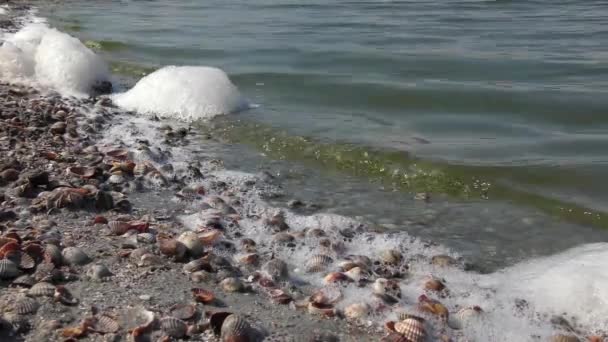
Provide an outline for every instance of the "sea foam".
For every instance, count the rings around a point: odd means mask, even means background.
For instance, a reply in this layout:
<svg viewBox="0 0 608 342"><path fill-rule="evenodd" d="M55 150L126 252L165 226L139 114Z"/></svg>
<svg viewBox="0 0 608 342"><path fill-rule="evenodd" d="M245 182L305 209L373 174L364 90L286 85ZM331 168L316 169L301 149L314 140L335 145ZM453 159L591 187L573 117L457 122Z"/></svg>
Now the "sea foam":
<svg viewBox="0 0 608 342"><path fill-rule="evenodd" d="M42 23L30 23L14 34L8 35L0 50L0 77L6 81L25 81L48 87L58 91L64 95L79 96L86 96L91 93L95 85L100 82L109 80L109 69L104 61L76 38L52 28Z"/></svg>
<svg viewBox="0 0 608 342"><path fill-rule="evenodd" d="M246 108L247 103L236 87L222 70L213 67L191 66L166 66L144 77L131 89L125 93L114 95L113 100L117 105L125 109L136 111L143 114L153 114L163 117L169 117L187 121L210 118L217 115L233 113Z"/></svg>

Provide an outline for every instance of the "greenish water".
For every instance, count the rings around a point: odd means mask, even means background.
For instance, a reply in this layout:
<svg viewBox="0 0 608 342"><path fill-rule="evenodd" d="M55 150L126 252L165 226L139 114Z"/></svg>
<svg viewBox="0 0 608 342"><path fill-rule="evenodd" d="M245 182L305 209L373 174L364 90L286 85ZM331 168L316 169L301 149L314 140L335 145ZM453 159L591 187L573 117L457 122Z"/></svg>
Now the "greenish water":
<svg viewBox="0 0 608 342"><path fill-rule="evenodd" d="M333 207L346 214L363 213L401 225L418 208L411 200L416 192L429 192L445 201L438 205L446 218L422 229L406 224L411 233L454 245L458 250L494 264L553 252L582 243L608 240L608 183L603 180L608 172L608 58L606 51L608 6L602 1L488 1L478 0L293 2L268 0L245 3L230 1L174 1L91 2L74 0L47 7L43 11L55 25L81 38L108 60L121 90L162 65L212 65L224 69L244 94L260 107L204 124L199 130L209 131L234 150L226 156L236 168L255 169L252 165L274 163L312 175L288 184L295 192L332 199ZM247 165L238 162L245 153L262 154ZM328 184L344 190L327 192ZM521 224L534 216L534 225Z"/></svg>

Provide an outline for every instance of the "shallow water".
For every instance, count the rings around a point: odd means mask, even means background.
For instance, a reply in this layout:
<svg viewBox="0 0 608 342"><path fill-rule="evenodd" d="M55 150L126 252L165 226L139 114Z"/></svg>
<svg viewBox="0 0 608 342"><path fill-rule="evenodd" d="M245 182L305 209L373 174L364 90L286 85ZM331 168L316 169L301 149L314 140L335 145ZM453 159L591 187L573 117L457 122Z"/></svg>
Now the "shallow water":
<svg viewBox="0 0 608 342"><path fill-rule="evenodd" d="M608 38L603 20L608 14L608 7L601 1L351 1L325 2L261 1L246 4L228 1L123 1L107 2L69 1L42 10L54 24L73 33L101 52L126 87L143 75L163 65L211 65L223 68L242 92L261 107L214 122L213 133L221 132L222 142L234 144L224 156L233 166L248 170L275 165L295 174L286 181L297 196L325 203L326 208L350 215L355 214L444 243L490 269L536 255L550 254L585 242L608 241L603 211L608 210L608 184L602 180L608 165L605 110L608 106L608 66L603 44ZM433 202L425 204L412 200L412 192L433 191Z"/></svg>

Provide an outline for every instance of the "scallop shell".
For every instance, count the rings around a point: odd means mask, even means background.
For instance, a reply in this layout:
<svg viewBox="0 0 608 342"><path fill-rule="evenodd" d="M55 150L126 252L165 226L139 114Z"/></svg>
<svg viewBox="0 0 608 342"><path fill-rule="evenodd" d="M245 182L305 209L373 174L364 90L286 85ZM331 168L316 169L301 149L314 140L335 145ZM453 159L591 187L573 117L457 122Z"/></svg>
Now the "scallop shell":
<svg viewBox="0 0 608 342"><path fill-rule="evenodd" d="M55 266L59 266L61 265L63 261L63 257L60 248L55 245L51 244L47 244L45 247L44 257L46 261L51 263L55 265Z"/></svg>
<svg viewBox="0 0 608 342"><path fill-rule="evenodd" d="M232 314L227 317L222 324L221 329L221 340L225 342L236 341L248 341L250 340L249 336L251 328L248 322L240 315Z"/></svg>
<svg viewBox="0 0 608 342"><path fill-rule="evenodd" d="M45 282L40 282L35 284L28 290L27 294L31 296L38 297L50 297L54 295L55 293L56 287L53 285L49 283Z"/></svg>
<svg viewBox="0 0 608 342"><path fill-rule="evenodd" d="M35 260L29 254L21 252L15 252L12 257L7 256L7 258L14 262L18 267L19 268L23 270L30 270L34 268L35 268L36 264Z"/></svg>
<svg viewBox="0 0 608 342"><path fill-rule="evenodd" d="M353 280L345 274L340 272L331 272L324 277L324 282L327 284L339 283L352 282Z"/></svg>
<svg viewBox="0 0 608 342"><path fill-rule="evenodd" d="M242 282L242 281L237 278L231 277L221 280L220 284L221 288L226 292L239 292L243 290L244 286Z"/></svg>
<svg viewBox="0 0 608 342"><path fill-rule="evenodd" d="M170 313L172 316L181 320L188 320L192 318L196 313L196 306L191 304L176 304L170 309Z"/></svg>
<svg viewBox="0 0 608 342"><path fill-rule="evenodd" d="M184 244L173 238L157 237L157 241L159 246L160 251L163 255L172 257L177 260L183 259L187 250L186 246Z"/></svg>
<svg viewBox="0 0 608 342"><path fill-rule="evenodd" d="M63 260L69 265L83 265L89 263L91 260L89 256L81 249L77 247L66 247L62 252Z"/></svg>
<svg viewBox="0 0 608 342"><path fill-rule="evenodd" d="M155 235L151 233L140 233L139 235L138 233L136 238L138 242L140 242L150 244L155 242L156 240Z"/></svg>
<svg viewBox="0 0 608 342"><path fill-rule="evenodd" d="M129 230L130 226L127 222L121 221L112 220L107 223L108 226L112 235L122 235L126 233Z"/></svg>
<svg viewBox="0 0 608 342"><path fill-rule="evenodd" d="M17 277L11 284L14 286L30 287L34 285L37 281L30 275L24 275Z"/></svg>
<svg viewBox="0 0 608 342"><path fill-rule="evenodd" d="M394 328L396 332L402 335L412 342L419 342L423 341L426 335L426 331L423 323L418 320L409 318L402 321L395 323Z"/></svg>
<svg viewBox="0 0 608 342"><path fill-rule="evenodd" d="M204 246L202 242L196 233L190 231L182 233L177 240L187 247L186 248L191 256L196 257L201 256L204 252Z"/></svg>
<svg viewBox="0 0 608 342"><path fill-rule="evenodd" d="M38 309L40 305L36 300L27 297L23 297L14 302L11 307L12 311L20 315L25 315L35 313Z"/></svg>
<svg viewBox="0 0 608 342"><path fill-rule="evenodd" d="M187 331L187 327L186 323L181 320L174 317L165 317L160 320L160 327L163 332L170 337L179 338L185 336Z"/></svg>
<svg viewBox="0 0 608 342"><path fill-rule="evenodd" d="M364 303L355 303L348 306L344 309L344 315L347 319L351 320L355 320L360 319L365 317L369 314L370 310L370 306L368 304Z"/></svg>
<svg viewBox="0 0 608 342"><path fill-rule="evenodd" d="M108 333L116 333L120 328L120 326L116 319L106 314L102 314L98 316L97 315L94 326L95 331L105 334Z"/></svg>
<svg viewBox="0 0 608 342"><path fill-rule="evenodd" d="M283 281L289 279L289 273L288 266L283 260L277 259L272 259L264 264L262 267L262 271L267 275L274 281Z"/></svg>
<svg viewBox="0 0 608 342"><path fill-rule="evenodd" d="M306 272L310 273L321 272L325 270L332 262L333 264L333 259L330 257L326 255L322 254L318 254L311 257L308 261L306 265Z"/></svg>
<svg viewBox="0 0 608 342"><path fill-rule="evenodd" d="M16 277L19 275L19 271L16 264L12 261L7 259L4 259L0 260L0 279L11 279Z"/></svg>

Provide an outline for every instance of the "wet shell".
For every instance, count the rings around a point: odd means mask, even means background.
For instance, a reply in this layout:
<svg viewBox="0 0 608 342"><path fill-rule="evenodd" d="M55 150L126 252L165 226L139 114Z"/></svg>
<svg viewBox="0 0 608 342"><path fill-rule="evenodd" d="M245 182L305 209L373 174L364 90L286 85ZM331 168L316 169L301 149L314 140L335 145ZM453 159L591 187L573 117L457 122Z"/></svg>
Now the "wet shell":
<svg viewBox="0 0 608 342"><path fill-rule="evenodd" d="M150 233L139 233L141 234L137 234L137 241L143 243L150 244L155 242L156 240L154 234Z"/></svg>
<svg viewBox="0 0 608 342"><path fill-rule="evenodd" d="M94 326L95 331L105 334L108 333L116 333L120 328L119 323L112 317L106 314L103 314L96 317L96 320Z"/></svg>
<svg viewBox="0 0 608 342"><path fill-rule="evenodd" d="M160 320L160 327L163 332L170 337L179 338L185 336L187 331L187 327L186 323L181 320L174 317L166 317Z"/></svg>
<svg viewBox="0 0 608 342"><path fill-rule="evenodd" d="M445 267L451 266L457 264L457 261L453 258L447 255L436 255L431 258L431 263L436 266Z"/></svg>
<svg viewBox="0 0 608 342"><path fill-rule="evenodd" d="M242 281L237 278L231 277L221 280L220 285L224 292L239 292L243 290L244 286L242 282Z"/></svg>
<svg viewBox="0 0 608 342"><path fill-rule="evenodd" d="M213 272L213 268L207 260L203 258L199 259L197 259L189 262L184 265L183 268L184 272L189 273L198 272L196 271L204 270L208 272Z"/></svg>
<svg viewBox="0 0 608 342"><path fill-rule="evenodd" d="M175 258L176 260L180 260L184 257L187 250L186 246L182 243L175 239L171 238L165 238L157 237L158 244L160 250L163 255Z"/></svg>
<svg viewBox="0 0 608 342"><path fill-rule="evenodd" d="M190 231L182 233L177 240L187 247L186 248L191 256L196 257L201 256L204 252L204 246L202 242L196 233Z"/></svg>
<svg viewBox="0 0 608 342"><path fill-rule="evenodd" d="M265 263L262 267L262 271L267 275L274 281L281 281L288 280L289 276L288 266L283 260L277 259L273 259Z"/></svg>
<svg viewBox="0 0 608 342"><path fill-rule="evenodd" d="M38 297L52 297L55 293L56 287L53 285L49 283L45 282L39 282L34 285L28 290L27 294L31 296Z"/></svg>
<svg viewBox="0 0 608 342"><path fill-rule="evenodd" d="M63 257L60 248L55 245L51 244L47 244L45 247L44 257L46 261L51 263L55 265L55 266L59 266L61 265L63 261Z"/></svg>
<svg viewBox="0 0 608 342"><path fill-rule="evenodd" d="M424 340L426 333L423 323L417 320L413 319L406 319L402 321L395 323L394 328L396 332L402 335L412 342L420 342Z"/></svg>
<svg viewBox="0 0 608 342"><path fill-rule="evenodd" d="M192 318L196 313L196 306L191 304L176 304L170 309L170 313L172 316L181 320L188 320Z"/></svg>
<svg viewBox="0 0 608 342"><path fill-rule="evenodd" d="M433 278L431 278L426 281L424 285L424 289L430 291L434 291L439 292L445 289L445 286L441 280Z"/></svg>
<svg viewBox="0 0 608 342"><path fill-rule="evenodd" d="M309 302L324 305L330 305L336 303L342 299L342 292L336 287L326 287L320 289L316 291L309 297Z"/></svg>
<svg viewBox="0 0 608 342"><path fill-rule="evenodd" d="M153 169L150 165L144 162L140 162L142 163L137 163L133 169L133 174L136 176L143 176Z"/></svg>
<svg viewBox="0 0 608 342"><path fill-rule="evenodd" d="M259 258L258 254L254 253L248 253L250 254L240 255L238 258L239 263L246 265L255 265L258 263L259 259Z"/></svg>
<svg viewBox="0 0 608 342"><path fill-rule="evenodd" d="M30 275L22 275L14 280L11 284L14 286L30 287L34 285L36 282L34 278Z"/></svg>
<svg viewBox="0 0 608 342"><path fill-rule="evenodd" d="M446 307L438 301L429 298L422 294L419 298L418 310L438 316L447 321L449 313Z"/></svg>
<svg viewBox="0 0 608 342"><path fill-rule="evenodd" d="M115 149L105 152L106 156L118 160L125 160L127 159L129 155L129 151L125 149Z"/></svg>
<svg viewBox="0 0 608 342"><path fill-rule="evenodd" d="M91 279L100 281L104 279L113 275L109 269L104 265L93 265L88 269L87 274Z"/></svg>
<svg viewBox="0 0 608 342"><path fill-rule="evenodd" d="M365 317L369 314L370 310L370 306L364 303L355 303L348 306L344 309L344 315L347 319L351 320L355 320L360 319Z"/></svg>
<svg viewBox="0 0 608 342"><path fill-rule="evenodd" d="M372 287L373 293L377 296L390 303L394 303L398 302L401 297L401 290L399 284L395 281L382 278L377 278Z"/></svg>
<svg viewBox="0 0 608 342"><path fill-rule="evenodd" d="M108 225L111 234L116 235L122 235L126 233L129 230L130 226L127 222L112 220L114 221L109 221L107 225Z"/></svg>
<svg viewBox="0 0 608 342"><path fill-rule="evenodd" d="M11 279L16 277L19 275L19 271L16 264L12 261L7 259L4 259L0 260L0 279Z"/></svg>
<svg viewBox="0 0 608 342"><path fill-rule="evenodd" d="M232 314L226 318L222 324L221 329L221 340L226 342L237 341L248 341L250 340L249 336L251 328L248 322L240 315Z"/></svg>
<svg viewBox="0 0 608 342"><path fill-rule="evenodd" d="M0 249L0 258L3 258L7 256L7 254L12 253L10 252L18 251L20 248L19 242L15 241L11 241L3 245Z"/></svg>
<svg viewBox="0 0 608 342"><path fill-rule="evenodd" d="M77 247L66 247L62 252L63 259L67 265L83 265L89 263L91 260L89 256L81 249Z"/></svg>
<svg viewBox="0 0 608 342"><path fill-rule="evenodd" d="M306 265L306 272L310 273L321 272L325 270L332 262L333 264L333 259L330 257L321 253L310 258Z"/></svg>
<svg viewBox="0 0 608 342"><path fill-rule="evenodd" d="M402 255L399 251L392 249L388 249L390 250L386 250L381 253L380 258L383 263L391 265L395 265L399 264L402 260Z"/></svg>
<svg viewBox="0 0 608 342"><path fill-rule="evenodd" d="M292 242L295 240L294 236L288 233L282 232L274 234L272 239L274 242L281 243L287 243Z"/></svg>
<svg viewBox="0 0 608 342"><path fill-rule="evenodd" d="M459 311L452 315L448 321L448 325L453 329L457 330L462 329L473 321L480 318L483 312L481 308L477 306L469 307L460 309Z"/></svg>
<svg viewBox="0 0 608 342"><path fill-rule="evenodd" d="M367 279L369 276L368 272L363 271L361 267L354 267L352 268L346 272L344 272L344 274L354 281L357 282Z"/></svg>
<svg viewBox="0 0 608 342"><path fill-rule="evenodd" d="M26 315L34 313L38 310L39 306L40 306L38 302L31 298L25 297L20 299L19 299L11 306L11 310L16 313L20 315Z"/></svg>
<svg viewBox="0 0 608 342"><path fill-rule="evenodd" d="M108 182L112 184L120 184L124 182L125 182L125 177L121 174L123 173L114 173L108 178Z"/></svg>
<svg viewBox="0 0 608 342"><path fill-rule="evenodd" d="M214 244L222 235L221 231L217 229L210 229L212 230L205 231L199 234L199 238L204 245L210 246Z"/></svg>
<svg viewBox="0 0 608 342"><path fill-rule="evenodd" d="M280 289L274 289L269 291L269 295L273 302L280 304L287 304L291 302L293 300L291 296L284 291Z"/></svg>
<svg viewBox="0 0 608 342"><path fill-rule="evenodd" d="M13 260L18 266L18 268L25 270L30 270L34 268L35 268L36 264L35 260L29 254L21 252L15 254L17 254L17 259Z"/></svg>
<svg viewBox="0 0 608 342"><path fill-rule="evenodd" d="M204 304L209 304L215 301L215 295L210 291L200 288L192 288L191 291L195 301L200 302Z"/></svg>
<svg viewBox="0 0 608 342"><path fill-rule="evenodd" d="M324 282L327 284L337 283L352 282L353 280L345 274L340 272L331 272L324 277Z"/></svg>
<svg viewBox="0 0 608 342"><path fill-rule="evenodd" d="M76 166L72 167L68 167L66 171L67 174L70 175L85 178L90 178L95 176L96 170L95 168L91 167L85 167Z"/></svg>
<svg viewBox="0 0 608 342"><path fill-rule="evenodd" d="M308 304L308 311L310 314L323 316L326 317L333 317L336 315L336 311L333 306L334 305L328 305L316 303L312 302Z"/></svg>
<svg viewBox="0 0 608 342"><path fill-rule="evenodd" d="M59 302L65 305L74 305L78 304L78 300L63 285L58 285L55 289L54 298Z"/></svg>

